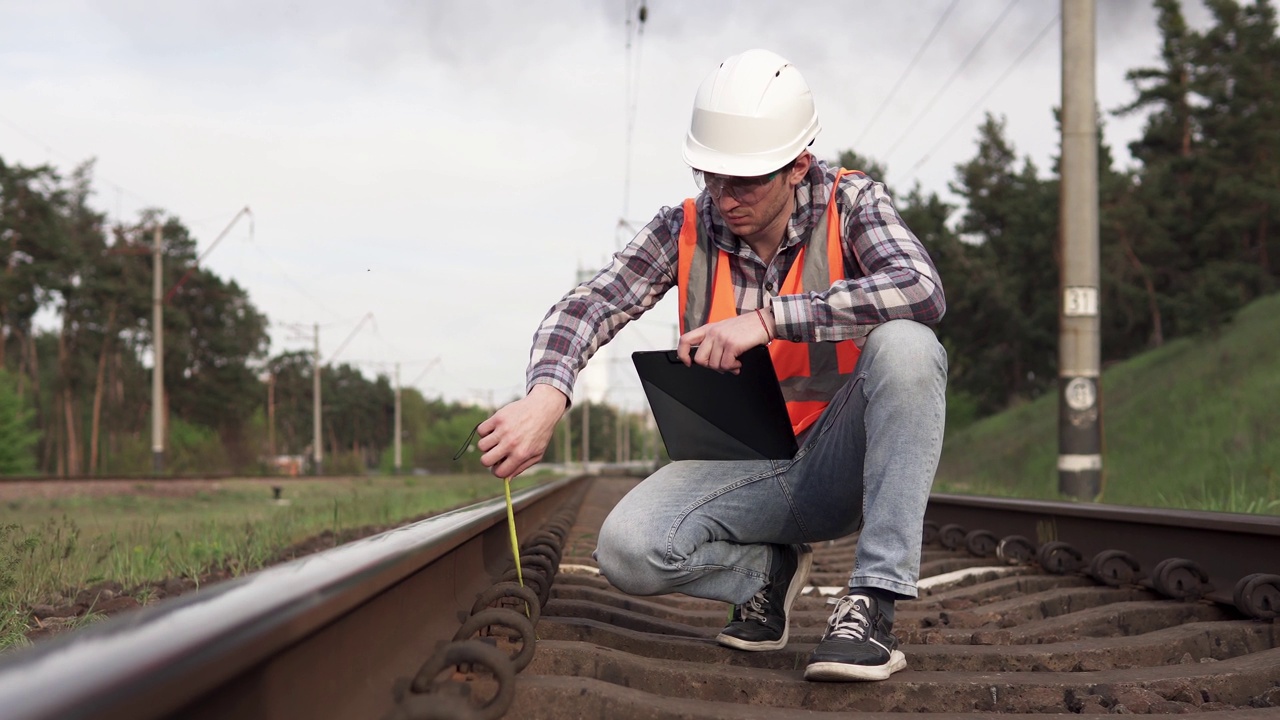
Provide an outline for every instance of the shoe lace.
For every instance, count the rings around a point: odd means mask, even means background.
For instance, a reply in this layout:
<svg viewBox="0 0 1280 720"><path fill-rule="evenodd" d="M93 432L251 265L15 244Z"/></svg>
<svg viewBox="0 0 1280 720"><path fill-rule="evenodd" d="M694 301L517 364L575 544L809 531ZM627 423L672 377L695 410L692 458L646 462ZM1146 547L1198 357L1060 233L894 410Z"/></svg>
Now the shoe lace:
<svg viewBox="0 0 1280 720"><path fill-rule="evenodd" d="M862 642L866 640L871 628L870 614L865 598L858 596L845 596L838 599L834 598L828 599L828 604L836 606L828 622L828 637L832 637L857 642Z"/></svg>
<svg viewBox="0 0 1280 720"><path fill-rule="evenodd" d="M763 624L767 622L766 607L769 603L766 593L767 587L750 598L747 603L737 606L740 619L744 621L749 621L753 620Z"/></svg>

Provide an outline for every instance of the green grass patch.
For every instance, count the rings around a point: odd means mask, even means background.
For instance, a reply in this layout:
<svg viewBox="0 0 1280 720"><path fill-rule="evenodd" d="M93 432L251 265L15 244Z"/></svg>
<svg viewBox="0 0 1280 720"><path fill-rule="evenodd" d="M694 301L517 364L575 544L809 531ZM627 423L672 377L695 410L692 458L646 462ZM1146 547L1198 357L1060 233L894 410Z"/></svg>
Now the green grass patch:
<svg viewBox="0 0 1280 720"><path fill-rule="evenodd" d="M1102 379L1105 484L1101 501L1115 504L1271 514L1280 514L1280 350L1280 295L1273 295L1242 309L1232 324L1215 337L1183 338L1107 369ZM1057 397L1048 395L946 434L935 491L1042 499L1057 499Z"/></svg>
<svg viewBox="0 0 1280 720"><path fill-rule="evenodd" d="M176 577L197 579L217 569L235 575L258 570L288 547L328 531L335 534L368 526L391 526L416 517L502 495L502 481L487 475L391 476L334 480L223 481L192 493L176 494L162 483L139 482L126 494L19 499L0 503L0 649L24 643L30 605L67 603L79 588L103 581L117 581L127 589L138 588L139 602L146 602L150 583ZM546 475L517 479L514 490L551 479ZM282 502L274 501L272 485L283 487Z"/></svg>

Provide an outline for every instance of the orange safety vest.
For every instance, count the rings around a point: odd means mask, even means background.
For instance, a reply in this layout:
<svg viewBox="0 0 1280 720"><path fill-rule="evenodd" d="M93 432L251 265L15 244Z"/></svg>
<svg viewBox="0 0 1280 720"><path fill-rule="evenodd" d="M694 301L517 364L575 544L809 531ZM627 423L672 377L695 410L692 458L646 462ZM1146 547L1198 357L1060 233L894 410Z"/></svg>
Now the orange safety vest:
<svg viewBox="0 0 1280 720"><path fill-rule="evenodd" d="M794 432L798 435L815 422L835 394L852 377L860 350L852 340L833 342L792 342L778 338L768 347L783 393ZM695 198L684 200L684 218L678 241L678 273L680 326L681 334L703 325L739 315L730 274L729 254L715 247L696 215ZM841 169L836 177L831 197L809 240L799 251L779 291L782 296L826 292L834 282L845 278L839 215L835 202L840 179L857 171ZM823 248L825 228L825 252L807 252Z"/></svg>

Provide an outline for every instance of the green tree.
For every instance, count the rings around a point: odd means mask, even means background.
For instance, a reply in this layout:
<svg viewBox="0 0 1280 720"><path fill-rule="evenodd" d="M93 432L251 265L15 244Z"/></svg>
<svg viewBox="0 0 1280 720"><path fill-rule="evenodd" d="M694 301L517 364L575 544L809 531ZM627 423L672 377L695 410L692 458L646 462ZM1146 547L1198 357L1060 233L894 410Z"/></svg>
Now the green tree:
<svg viewBox="0 0 1280 720"><path fill-rule="evenodd" d="M196 268L173 296L166 309L165 362L166 387L172 413L188 421L212 429L220 435L235 466L240 467L252 462L255 453L246 443L244 428L254 411L264 405L264 389L256 370L265 359L269 342L266 317L253 305L246 291L233 281L227 281L208 271Z"/></svg>
<svg viewBox="0 0 1280 720"><path fill-rule="evenodd" d="M974 314L963 319L972 325L960 350L971 355L961 388L977 396L984 410L996 410L1015 397L1034 398L1053 384L1056 374L1058 264L1057 257L1057 182L1040 180L1036 166L1025 157L1019 166L1015 150L1005 138L1005 122L989 115L979 129L977 156L957 167L957 179L950 187L966 201L958 229L967 246L962 250L971 273L965 279L967 299ZM943 277L950 297L951 280Z"/></svg>
<svg viewBox="0 0 1280 720"><path fill-rule="evenodd" d="M1198 111L1204 138L1204 165L1211 185L1206 202L1213 211L1206 214L1195 237L1202 282L1198 288L1199 299L1208 307L1208 323L1216 328L1239 307L1275 287L1272 260L1276 226L1280 218L1280 40L1276 36L1276 13L1269 1L1260 0L1243 7L1232 0L1209 0L1208 4L1216 23L1198 39L1195 89L1205 103Z"/></svg>
<svg viewBox="0 0 1280 720"><path fill-rule="evenodd" d="M10 475L17 474L32 474L36 468L35 447L41 434L32 427L33 411L15 389L19 381L7 372L0 370L0 474Z"/></svg>
<svg viewBox="0 0 1280 720"><path fill-rule="evenodd" d="M306 351L289 351L273 357L268 361L266 369L273 386L275 453L285 455L300 455L309 453L313 435L313 354Z"/></svg>

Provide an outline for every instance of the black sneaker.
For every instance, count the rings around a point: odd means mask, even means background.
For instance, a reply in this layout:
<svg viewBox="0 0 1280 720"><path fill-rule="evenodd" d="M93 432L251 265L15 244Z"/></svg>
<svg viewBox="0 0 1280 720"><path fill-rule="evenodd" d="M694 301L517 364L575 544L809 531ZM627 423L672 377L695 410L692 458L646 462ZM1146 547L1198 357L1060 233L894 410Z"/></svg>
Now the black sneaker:
<svg viewBox="0 0 1280 720"><path fill-rule="evenodd" d="M808 545L777 545L768 584L745 604L735 606L729 623L716 639L722 645L740 650L757 651L781 649L787 644L789 611L807 581L812 565L812 551Z"/></svg>
<svg viewBox="0 0 1280 720"><path fill-rule="evenodd" d="M804 675L806 680L840 681L859 680L885 680L892 674L906 667L905 655L900 651L898 639L892 633L892 623L881 613L877 599L861 594L853 594L828 601L835 606L822 640L812 653Z"/></svg>

